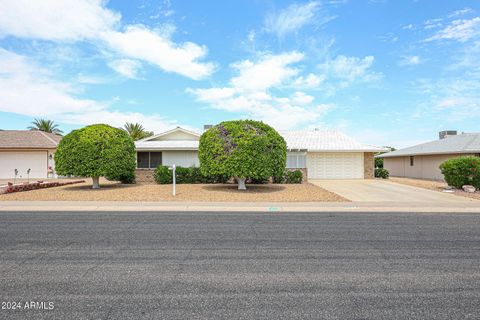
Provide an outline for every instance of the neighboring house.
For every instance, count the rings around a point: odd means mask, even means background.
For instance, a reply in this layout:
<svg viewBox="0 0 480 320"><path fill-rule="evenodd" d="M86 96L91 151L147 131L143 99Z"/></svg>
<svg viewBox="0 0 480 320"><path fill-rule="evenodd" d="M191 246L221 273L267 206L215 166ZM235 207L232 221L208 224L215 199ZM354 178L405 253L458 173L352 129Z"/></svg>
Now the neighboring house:
<svg viewBox="0 0 480 320"><path fill-rule="evenodd" d="M15 175L15 169L18 169L18 177L26 178L28 169L30 169L29 178L46 178L53 175L55 166L53 157L59 142L62 138L61 136L40 131L14 130L0 130L0 179L13 179Z"/></svg>
<svg viewBox="0 0 480 320"><path fill-rule="evenodd" d="M443 181L444 177L439 168L440 164L446 160L457 157L469 155L480 156L480 133L464 133L457 135L457 131L443 131L439 133L439 140L429 142L383 154L376 156L384 159L384 168L388 170L391 176L417 178Z"/></svg>
<svg viewBox="0 0 480 320"><path fill-rule="evenodd" d="M308 131L279 131L286 141L288 150L287 157L287 169L302 169L309 179L356 179L373 178L374 172L374 153L387 150L360 143L345 135L335 130L312 130ZM169 166L173 164L186 167L199 166L198 149L200 134L177 127L177 128L136 142L137 158L137 181L149 180L150 173L143 169L154 169L160 164Z"/></svg>

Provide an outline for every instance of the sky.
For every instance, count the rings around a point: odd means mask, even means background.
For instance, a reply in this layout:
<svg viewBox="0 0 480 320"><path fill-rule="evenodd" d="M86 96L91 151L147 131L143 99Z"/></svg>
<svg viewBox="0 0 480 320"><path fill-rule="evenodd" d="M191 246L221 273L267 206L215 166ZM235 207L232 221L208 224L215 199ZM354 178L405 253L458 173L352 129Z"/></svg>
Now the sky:
<svg viewBox="0 0 480 320"><path fill-rule="evenodd" d="M364 143L400 148L436 139L439 131L480 132L480 0L327 0L323 1L217 0L190 1L184 0L131 1L71 0L0 0L0 129L26 129L35 117L54 120L65 133L89 124L104 123L120 127L126 122L139 122L148 130L158 133L179 126L200 132L204 124L215 124L225 120L252 119L264 121L277 129L301 130L319 128L338 129Z"/></svg>

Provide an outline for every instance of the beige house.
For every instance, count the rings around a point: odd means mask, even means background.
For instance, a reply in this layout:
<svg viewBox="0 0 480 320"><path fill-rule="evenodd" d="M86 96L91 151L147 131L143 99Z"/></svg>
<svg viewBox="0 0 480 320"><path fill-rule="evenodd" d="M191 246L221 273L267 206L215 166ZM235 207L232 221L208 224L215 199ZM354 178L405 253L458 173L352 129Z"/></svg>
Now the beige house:
<svg viewBox="0 0 480 320"><path fill-rule="evenodd" d="M374 153L387 150L373 146L363 144L335 130L307 130L303 131L279 131L286 141L288 150L287 155L287 169L300 169L307 175L308 179L362 179L373 178L374 172ZM200 134L178 127L174 129L136 142L137 158L137 181L151 181L153 175L152 171L160 164L170 166L174 164L183 167L199 166L198 151Z"/></svg>
<svg viewBox="0 0 480 320"><path fill-rule="evenodd" d="M15 170L17 170L17 177L43 178L52 177L55 169L54 154L59 143L62 137L54 134L40 131L18 130L0 130L0 179L13 179L15 176Z"/></svg>
<svg viewBox="0 0 480 320"><path fill-rule="evenodd" d="M480 133L464 133L457 135L456 131L442 131L439 135L439 140L429 142L376 156L384 159L384 168L388 170L391 176L415 178L444 181L444 177L439 168L440 164L445 161L452 158L469 155L480 156Z"/></svg>

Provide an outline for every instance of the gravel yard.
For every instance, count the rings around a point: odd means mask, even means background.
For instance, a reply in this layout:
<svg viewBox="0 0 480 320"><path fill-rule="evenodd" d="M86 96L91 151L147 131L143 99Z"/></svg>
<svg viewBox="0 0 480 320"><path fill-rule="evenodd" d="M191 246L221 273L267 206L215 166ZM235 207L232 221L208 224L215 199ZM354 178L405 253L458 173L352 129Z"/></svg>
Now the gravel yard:
<svg viewBox="0 0 480 320"><path fill-rule="evenodd" d="M248 185L246 191L238 191L236 185L230 184L183 184L177 185L177 197L172 197L172 185L156 185L142 184L126 185L115 182L101 181L101 189L97 190L91 189L91 182L89 178L86 183L66 186L0 195L0 201L18 200L35 201L133 201L201 201L224 202L232 201L263 202L339 202L350 201L336 194L309 183L303 184L288 184Z"/></svg>
<svg viewBox="0 0 480 320"><path fill-rule="evenodd" d="M447 185L445 182L427 180L407 178L394 177L390 177L389 180L393 182L422 188L442 192ZM476 199L480 200L480 192L470 193L465 192L462 190L455 190L454 194L460 196Z"/></svg>

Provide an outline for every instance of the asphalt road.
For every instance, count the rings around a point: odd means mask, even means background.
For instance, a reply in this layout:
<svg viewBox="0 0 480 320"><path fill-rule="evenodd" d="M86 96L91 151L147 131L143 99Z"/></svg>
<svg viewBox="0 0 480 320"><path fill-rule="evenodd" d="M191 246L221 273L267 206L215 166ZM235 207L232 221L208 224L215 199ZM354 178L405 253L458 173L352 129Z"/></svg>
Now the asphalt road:
<svg viewBox="0 0 480 320"><path fill-rule="evenodd" d="M19 302L22 308L15 310L0 310L0 319L480 319L480 214L397 214L321 213L317 214L257 213L73 213L4 213L0 214L0 301ZM25 302L35 302L30 309L25 309Z"/></svg>

